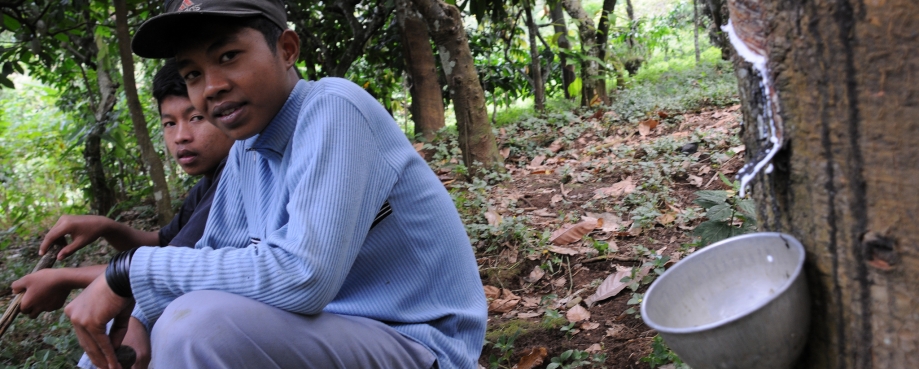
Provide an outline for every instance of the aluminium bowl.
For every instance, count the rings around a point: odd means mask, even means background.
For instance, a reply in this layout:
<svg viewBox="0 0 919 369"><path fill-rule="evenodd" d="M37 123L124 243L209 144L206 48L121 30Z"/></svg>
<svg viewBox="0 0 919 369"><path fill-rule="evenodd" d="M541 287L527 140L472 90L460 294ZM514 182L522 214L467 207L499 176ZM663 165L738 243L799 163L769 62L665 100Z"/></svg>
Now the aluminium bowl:
<svg viewBox="0 0 919 369"><path fill-rule="evenodd" d="M755 233L730 238L713 244L692 254L669 269L654 282L644 296L641 306L641 315L648 326L658 331L668 346L687 364L695 369L790 369L804 347L809 327L810 301L803 269L805 250L798 240L789 235L780 233Z"/></svg>

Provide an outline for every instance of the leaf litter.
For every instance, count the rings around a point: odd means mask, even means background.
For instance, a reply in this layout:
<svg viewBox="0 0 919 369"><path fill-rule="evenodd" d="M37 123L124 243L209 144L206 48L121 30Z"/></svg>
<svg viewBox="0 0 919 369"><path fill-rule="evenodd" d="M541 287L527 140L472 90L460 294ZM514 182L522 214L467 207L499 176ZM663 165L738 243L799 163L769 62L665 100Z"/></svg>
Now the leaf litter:
<svg viewBox="0 0 919 369"><path fill-rule="evenodd" d="M482 187L480 195L465 194L467 200L482 203L480 213L463 216L471 235L477 230L482 237L472 237L488 302L489 318L488 341L516 336L508 367L544 368L549 359L571 349L607 355L606 368L650 368L637 359L649 355L654 331L645 326L636 312L641 295L658 273L697 249L692 231L703 219L704 210L694 202L698 190L727 190L718 178L719 173L731 178L743 164L739 154L745 150L736 137L740 115L736 106L685 114L667 113L629 125L616 112L608 111L581 118L569 115L569 124L554 125L554 132L529 131L523 126L504 126L499 141L510 180ZM486 344L479 364L489 368L488 356L502 354L495 346ZM545 137L536 148L516 141L514 137ZM684 153L681 148L691 143L696 151ZM443 180L450 189L462 182Z"/></svg>

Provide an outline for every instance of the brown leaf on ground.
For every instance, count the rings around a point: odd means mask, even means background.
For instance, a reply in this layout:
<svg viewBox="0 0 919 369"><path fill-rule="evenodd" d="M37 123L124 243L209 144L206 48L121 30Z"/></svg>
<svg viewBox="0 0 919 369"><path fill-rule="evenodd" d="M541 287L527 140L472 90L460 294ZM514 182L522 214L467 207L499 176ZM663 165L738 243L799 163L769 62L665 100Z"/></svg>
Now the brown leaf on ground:
<svg viewBox="0 0 919 369"><path fill-rule="evenodd" d="M485 295L487 299L497 299L501 294L501 289L497 287L488 285L485 285L484 288Z"/></svg>
<svg viewBox="0 0 919 369"><path fill-rule="evenodd" d="M528 319L538 317L542 315L542 313L533 312L531 313L521 313L517 315L517 318L524 319Z"/></svg>
<svg viewBox="0 0 919 369"><path fill-rule="evenodd" d="M585 348L585 352L593 354L600 352L602 349L601 345L598 343L594 343L596 344L593 344L586 349Z"/></svg>
<svg viewBox="0 0 919 369"><path fill-rule="evenodd" d="M621 335L627 331L627 327L625 325L619 324L612 324L610 328L608 328L606 334L608 337L619 338Z"/></svg>
<svg viewBox="0 0 919 369"><path fill-rule="evenodd" d="M555 194L557 195L553 195L550 200L550 205L554 206L554 205L563 200L563 196L560 194Z"/></svg>
<svg viewBox="0 0 919 369"><path fill-rule="evenodd" d="M517 369L532 369L541 364L548 355L546 347L539 347L532 349L522 357L516 366Z"/></svg>
<svg viewBox="0 0 919 369"><path fill-rule="evenodd" d="M651 119L640 122L638 128L641 136L646 136L650 134L652 130L658 126L659 121L654 119Z"/></svg>
<svg viewBox="0 0 919 369"><path fill-rule="evenodd" d="M617 197L629 194L635 190L636 186L631 176L624 180L616 183L609 187L598 188L594 191L595 195L594 195L593 199L598 199L610 197Z"/></svg>
<svg viewBox="0 0 919 369"><path fill-rule="evenodd" d="M587 216L598 219L598 221L602 219L602 224L599 225L599 229L603 232L612 232L617 230L624 225L622 219L618 216L614 214L606 212L602 213L596 213L586 212Z"/></svg>
<svg viewBox="0 0 919 369"><path fill-rule="evenodd" d="M621 279L631 275L632 268L622 268L611 274L603 281L594 294L585 299L585 303L588 307L592 307L595 303L617 295L619 293L629 284L621 281Z"/></svg>
<svg viewBox="0 0 919 369"><path fill-rule="evenodd" d="M554 217L558 214L553 213L549 211L545 208L541 208L541 209L536 210L531 213L532 215L542 217Z"/></svg>
<svg viewBox="0 0 919 369"><path fill-rule="evenodd" d="M506 159L509 157L510 153L510 148L509 148L506 147L499 150L499 154L505 159Z"/></svg>
<svg viewBox="0 0 919 369"><path fill-rule="evenodd" d="M691 175L688 175L688 180L691 185L698 187L702 187L704 180L703 178L693 175L689 174Z"/></svg>
<svg viewBox="0 0 919 369"><path fill-rule="evenodd" d="M657 114L661 119L665 119L669 117L669 114L663 111L658 111Z"/></svg>
<svg viewBox="0 0 919 369"><path fill-rule="evenodd" d="M557 246L551 246L548 251L555 253L565 255L573 256L581 254L581 252L572 248L561 247Z"/></svg>
<svg viewBox="0 0 919 369"><path fill-rule="evenodd" d="M423 149L424 145L424 143L419 142L413 144L413 148L418 152L420 153Z"/></svg>
<svg viewBox="0 0 919 369"><path fill-rule="evenodd" d="M504 289L500 289L500 295L496 298L490 301L488 308L489 312L507 313L514 309L521 300L519 296L513 294L510 290ZM486 288L486 297L490 296L488 291ZM485 286L495 288L497 287Z"/></svg>
<svg viewBox="0 0 919 369"><path fill-rule="evenodd" d="M534 267L534 269L530 272L529 276L524 278L524 280L528 283L534 283L541 279L545 274L545 271L538 265Z"/></svg>
<svg viewBox="0 0 919 369"><path fill-rule="evenodd" d="M553 285L557 287L564 287L567 283L567 279L564 277L560 277L552 282Z"/></svg>
<svg viewBox="0 0 919 369"><path fill-rule="evenodd" d="M593 322L585 322L580 325L581 330L593 330L599 328L600 324L601 323Z"/></svg>
<svg viewBox="0 0 919 369"><path fill-rule="evenodd" d="M552 142L548 148L551 152L556 153L558 153L562 148L562 144L560 140L556 140Z"/></svg>
<svg viewBox="0 0 919 369"><path fill-rule="evenodd" d="M676 218L676 214L673 212L668 212L664 214L663 214L655 219L658 223L662 225L666 225L672 223Z"/></svg>
<svg viewBox="0 0 919 369"><path fill-rule="evenodd" d="M566 319L570 322L576 322L588 320L590 319L590 312L581 305L577 305L567 311L566 315Z"/></svg>
<svg viewBox="0 0 919 369"><path fill-rule="evenodd" d="M598 222L596 218L587 217L583 217L580 223L574 224L567 224L551 234L549 241L556 245L566 245L577 241L592 231L597 227Z"/></svg>
<svg viewBox="0 0 919 369"><path fill-rule="evenodd" d="M530 162L529 166L533 168L540 167L545 159L545 155L539 155L535 157L534 157L532 161Z"/></svg>
<svg viewBox="0 0 919 369"><path fill-rule="evenodd" d="M500 225L503 219L502 219L501 215L497 213L496 209L492 208L490 208L486 211L485 216L487 221L490 226L492 226L496 227Z"/></svg>

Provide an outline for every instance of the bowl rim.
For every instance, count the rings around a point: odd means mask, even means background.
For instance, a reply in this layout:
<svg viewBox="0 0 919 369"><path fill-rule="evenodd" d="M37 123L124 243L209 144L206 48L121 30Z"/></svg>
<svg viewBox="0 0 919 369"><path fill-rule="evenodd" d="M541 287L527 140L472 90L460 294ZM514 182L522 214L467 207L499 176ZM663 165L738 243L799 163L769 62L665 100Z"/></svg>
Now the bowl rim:
<svg viewBox="0 0 919 369"><path fill-rule="evenodd" d="M794 237L788 234L777 232L757 232L749 234L734 236L710 245L690 255L676 264L655 280L645 294L640 307L642 319L649 327L659 332L671 334L686 334L706 331L723 326L744 318L760 310L785 293L792 286L802 273L806 255L803 245ZM747 311L727 319L697 326L682 328L675 328L661 325L653 321L647 313L647 303L659 281L663 280L674 270L678 269L683 262L703 254L748 238L762 238L764 237L777 237L783 240L787 246L792 247L799 253L800 257L794 271L785 284L780 287L776 293Z"/></svg>

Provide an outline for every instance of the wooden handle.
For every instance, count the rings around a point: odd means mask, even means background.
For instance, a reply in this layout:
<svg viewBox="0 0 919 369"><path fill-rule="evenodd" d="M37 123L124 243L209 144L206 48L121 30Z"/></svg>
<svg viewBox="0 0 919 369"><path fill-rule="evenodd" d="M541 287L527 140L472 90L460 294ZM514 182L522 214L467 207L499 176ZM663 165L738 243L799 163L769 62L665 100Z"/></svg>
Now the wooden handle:
<svg viewBox="0 0 919 369"><path fill-rule="evenodd" d="M19 294L14 297L9 306L0 319L0 338L3 335L15 319L20 311L19 310L23 295ZM31 273L35 273L39 270L52 267L56 260L57 255L61 248L61 245L53 244L46 254L42 257L33 269Z"/></svg>

